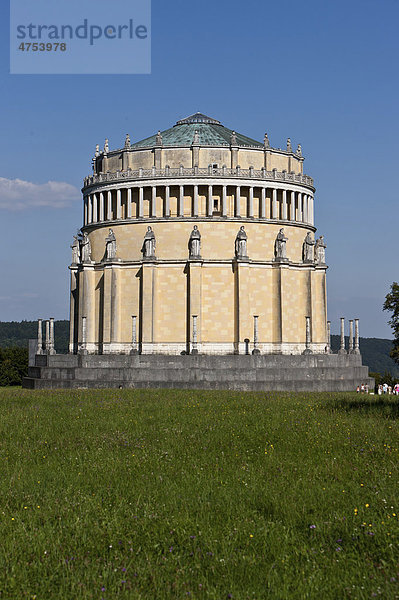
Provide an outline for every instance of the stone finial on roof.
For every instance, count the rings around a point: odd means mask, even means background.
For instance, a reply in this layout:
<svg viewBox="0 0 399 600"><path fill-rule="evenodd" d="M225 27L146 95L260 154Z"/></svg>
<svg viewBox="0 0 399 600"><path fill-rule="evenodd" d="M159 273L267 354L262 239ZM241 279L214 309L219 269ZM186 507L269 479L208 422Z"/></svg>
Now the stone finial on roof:
<svg viewBox="0 0 399 600"><path fill-rule="evenodd" d="M232 131L230 142L231 146L237 146L237 139L236 132L234 131Z"/></svg>
<svg viewBox="0 0 399 600"><path fill-rule="evenodd" d="M195 130L192 142L193 145L198 145L200 142L199 130Z"/></svg>
<svg viewBox="0 0 399 600"><path fill-rule="evenodd" d="M162 146L163 144L161 131L158 131L157 135L156 136L156 145L158 146Z"/></svg>
<svg viewBox="0 0 399 600"><path fill-rule="evenodd" d="M104 148L104 152L106 155L109 151L109 142L108 138L105 139Z"/></svg>
<svg viewBox="0 0 399 600"><path fill-rule="evenodd" d="M129 134L126 134L125 143L124 148L126 149L130 149L131 147L131 142Z"/></svg>
<svg viewBox="0 0 399 600"><path fill-rule="evenodd" d="M291 140L289 137L287 140L287 152L292 152L292 147Z"/></svg>
<svg viewBox="0 0 399 600"><path fill-rule="evenodd" d="M300 157L302 157L302 149L301 144L298 144L297 150L296 151L296 155Z"/></svg>
<svg viewBox="0 0 399 600"><path fill-rule="evenodd" d="M96 147L95 153L95 157L98 157L100 154L99 148L99 144L97 144Z"/></svg>
<svg viewBox="0 0 399 600"><path fill-rule="evenodd" d="M270 146L270 142L268 136L268 135L269 134L265 133L264 138L264 146L265 148L269 148Z"/></svg>

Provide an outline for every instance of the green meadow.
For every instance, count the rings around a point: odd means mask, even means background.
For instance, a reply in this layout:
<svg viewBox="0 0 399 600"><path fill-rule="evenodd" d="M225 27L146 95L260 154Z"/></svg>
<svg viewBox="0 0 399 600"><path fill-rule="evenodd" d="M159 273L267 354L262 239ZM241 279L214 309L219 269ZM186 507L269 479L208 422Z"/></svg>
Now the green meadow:
<svg viewBox="0 0 399 600"><path fill-rule="evenodd" d="M0 392L0 531L0 598L37 600L68 599L236 599L339 599L399 598L398 398L351 394L281 393L245 393L160 390L64 391L44 392L2 388Z"/></svg>

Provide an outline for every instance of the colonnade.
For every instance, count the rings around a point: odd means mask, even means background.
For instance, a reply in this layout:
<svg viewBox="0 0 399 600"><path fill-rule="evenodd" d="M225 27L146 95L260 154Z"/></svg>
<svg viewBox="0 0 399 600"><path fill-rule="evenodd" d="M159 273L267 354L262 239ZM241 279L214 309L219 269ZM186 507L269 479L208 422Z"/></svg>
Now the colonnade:
<svg viewBox="0 0 399 600"><path fill-rule="evenodd" d="M231 185L215 184L176 184L159 186L139 184L134 186L113 188L90 193L84 196L84 225L121 219L183 217L209 217L213 216L255 218L294 221L314 225L314 197L309 192L266 186Z"/></svg>

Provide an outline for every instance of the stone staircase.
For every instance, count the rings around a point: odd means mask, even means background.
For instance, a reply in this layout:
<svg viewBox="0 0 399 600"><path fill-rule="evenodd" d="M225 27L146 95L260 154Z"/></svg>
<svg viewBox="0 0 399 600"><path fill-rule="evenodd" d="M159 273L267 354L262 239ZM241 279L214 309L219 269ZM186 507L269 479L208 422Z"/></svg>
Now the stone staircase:
<svg viewBox="0 0 399 600"><path fill-rule="evenodd" d="M155 388L256 391L355 391L358 384L368 384L370 389L374 389L374 380L368 376L368 367L362 365L361 355L312 354L310 355L235 355L221 356L199 355L174 356L158 355L36 355L27 376L23 381L23 387L28 389L113 388Z"/></svg>

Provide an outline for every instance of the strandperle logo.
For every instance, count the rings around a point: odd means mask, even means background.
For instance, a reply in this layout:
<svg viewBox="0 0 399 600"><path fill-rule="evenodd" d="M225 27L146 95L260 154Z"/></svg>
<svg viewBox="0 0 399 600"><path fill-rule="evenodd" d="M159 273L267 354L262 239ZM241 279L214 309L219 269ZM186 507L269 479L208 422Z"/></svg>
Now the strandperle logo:
<svg viewBox="0 0 399 600"><path fill-rule="evenodd" d="M108 40L123 39L132 39L144 40L148 38L148 29L146 25L140 24L136 25L134 19L129 19L127 24L109 25L103 26L96 24L91 24L88 19L84 19L82 24L75 26L66 24L60 25L52 24L48 25L31 23L27 25L16 25L16 35L17 39L27 41L57 41L61 40L63 41L76 39L89 41L90 45L94 45L95 41L103 38Z"/></svg>
<svg viewBox="0 0 399 600"><path fill-rule="evenodd" d="M18 74L151 74L151 0L10 0L10 73Z"/></svg>

